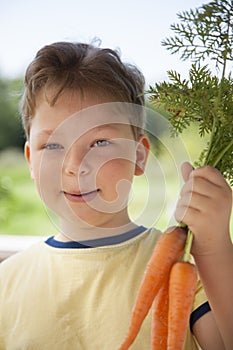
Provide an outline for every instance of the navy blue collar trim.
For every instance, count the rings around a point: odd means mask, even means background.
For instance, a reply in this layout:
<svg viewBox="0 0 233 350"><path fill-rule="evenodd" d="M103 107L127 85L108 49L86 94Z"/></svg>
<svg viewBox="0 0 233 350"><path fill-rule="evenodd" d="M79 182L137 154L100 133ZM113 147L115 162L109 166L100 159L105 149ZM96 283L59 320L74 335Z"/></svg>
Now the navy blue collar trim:
<svg viewBox="0 0 233 350"><path fill-rule="evenodd" d="M139 226L127 232L119 235L101 238L100 238L93 240L88 240L80 242L75 241L65 242L57 241L53 236L48 239L44 242L50 246L57 248L75 249L84 248L91 248L111 245L118 244L133 238L140 234L146 230L148 229L143 226Z"/></svg>
<svg viewBox="0 0 233 350"><path fill-rule="evenodd" d="M50 237L44 242L47 244L52 247L57 248L71 248L75 249L80 248L89 248L89 246L85 245L75 241L65 242L58 241L54 239L54 236Z"/></svg>

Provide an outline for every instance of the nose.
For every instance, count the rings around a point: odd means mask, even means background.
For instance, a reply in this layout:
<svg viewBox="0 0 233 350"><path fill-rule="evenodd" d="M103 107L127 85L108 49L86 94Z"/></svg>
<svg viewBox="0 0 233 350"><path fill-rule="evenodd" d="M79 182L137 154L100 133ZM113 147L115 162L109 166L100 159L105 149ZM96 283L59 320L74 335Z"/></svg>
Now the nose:
<svg viewBox="0 0 233 350"><path fill-rule="evenodd" d="M86 158L84 154L80 154L80 153L76 147L71 147L69 151L67 153L64 160L63 165L63 170L66 175L71 176L78 176L87 174L90 170L90 166L89 166L87 156Z"/></svg>

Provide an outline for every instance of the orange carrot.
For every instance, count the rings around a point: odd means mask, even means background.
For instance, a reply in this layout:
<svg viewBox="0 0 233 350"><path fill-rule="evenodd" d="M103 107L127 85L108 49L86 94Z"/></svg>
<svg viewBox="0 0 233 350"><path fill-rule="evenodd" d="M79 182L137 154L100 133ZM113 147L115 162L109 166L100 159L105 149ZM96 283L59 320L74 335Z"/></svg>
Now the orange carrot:
<svg viewBox="0 0 233 350"><path fill-rule="evenodd" d="M155 297L163 283L166 277L169 273L172 266L180 257L184 249L186 235L181 227L169 228L165 233L162 234L155 247L151 257L147 265L139 290L133 309L131 320L126 338L120 346L118 350L127 350L135 339L139 331L143 321L148 313L149 310Z"/></svg>
<svg viewBox="0 0 233 350"><path fill-rule="evenodd" d="M195 265L188 262L181 261L174 264L171 270L170 276L169 287L169 301L168 324L168 350L181 350L184 342L189 322L192 306L197 284L197 274Z"/></svg>
<svg viewBox="0 0 233 350"><path fill-rule="evenodd" d="M151 337L151 350L167 350L168 323L168 313L169 303L168 292L169 280L169 276L168 276L159 291L153 302L152 307L152 314Z"/></svg>

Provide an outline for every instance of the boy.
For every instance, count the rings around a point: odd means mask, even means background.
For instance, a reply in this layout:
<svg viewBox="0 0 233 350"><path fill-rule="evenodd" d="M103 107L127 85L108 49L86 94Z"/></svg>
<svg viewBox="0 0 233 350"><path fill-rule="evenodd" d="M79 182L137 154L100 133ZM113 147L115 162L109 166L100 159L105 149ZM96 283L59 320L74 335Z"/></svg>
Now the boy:
<svg viewBox="0 0 233 350"><path fill-rule="evenodd" d="M160 234L157 230L135 225L128 216L127 203L133 176L143 174L149 150L149 142L143 131L143 95L144 81L142 75L135 67L123 64L116 52L84 44L64 43L60 42L42 48L27 69L25 80L25 92L22 103L22 118L27 137L24 153L29 164L31 175L45 204L60 217L60 228L58 234L5 261L0 267L0 350L50 349L116 350L126 334L135 297L147 263ZM233 315L231 308L233 285L233 251L229 230L232 201L231 190L219 172L209 167L203 167L195 170L187 163L181 168L185 182L176 211L176 219L188 225L194 234L193 254L204 288L198 287L184 350L198 349L198 343L203 350L233 349ZM136 350L150 349L150 315L148 315L137 338L131 348Z"/></svg>

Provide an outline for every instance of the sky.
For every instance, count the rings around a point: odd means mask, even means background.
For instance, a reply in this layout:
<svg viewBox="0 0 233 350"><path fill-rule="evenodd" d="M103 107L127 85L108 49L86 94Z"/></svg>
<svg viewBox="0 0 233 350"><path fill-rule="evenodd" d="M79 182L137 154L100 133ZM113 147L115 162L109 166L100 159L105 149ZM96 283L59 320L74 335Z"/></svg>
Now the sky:
<svg viewBox="0 0 233 350"><path fill-rule="evenodd" d="M171 55L161 44L162 40L173 34L169 27L173 23L178 22L177 13L185 10L194 9L209 1L201 0L159 0L95 0L1 0L0 5L0 76L12 78L23 76L27 66L41 47L56 41L76 41L89 42L95 38L99 38L102 42L101 47L109 47L113 49L120 49L122 60L137 65L145 76L147 85L166 79L168 70L173 69L186 76L191 62L181 62L178 55Z"/></svg>

